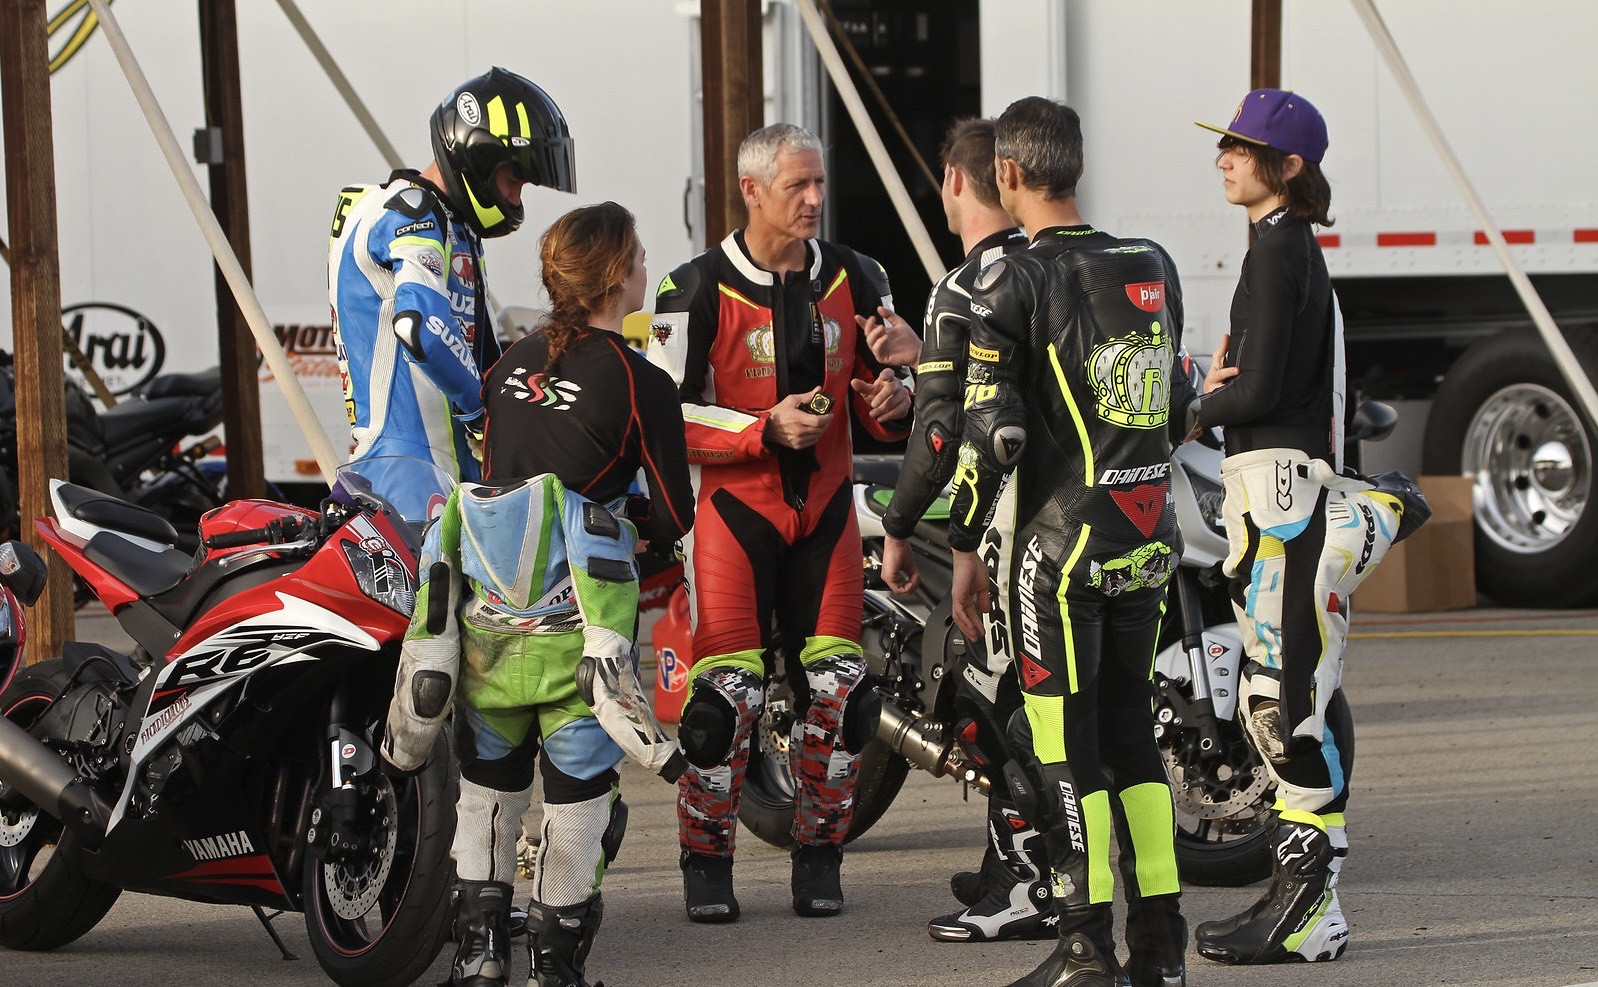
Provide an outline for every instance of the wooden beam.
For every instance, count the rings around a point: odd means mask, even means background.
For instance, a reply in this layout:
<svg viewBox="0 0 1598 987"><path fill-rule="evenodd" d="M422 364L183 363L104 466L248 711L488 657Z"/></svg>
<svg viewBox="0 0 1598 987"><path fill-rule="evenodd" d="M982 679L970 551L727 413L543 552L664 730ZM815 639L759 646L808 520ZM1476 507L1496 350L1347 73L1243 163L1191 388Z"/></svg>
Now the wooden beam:
<svg viewBox="0 0 1598 987"><path fill-rule="evenodd" d="M747 215L739 189L736 159L738 146L747 135L764 125L764 104L760 0L701 0L702 110L704 137L705 186L705 244L711 247L745 222Z"/></svg>
<svg viewBox="0 0 1598 987"><path fill-rule="evenodd" d="M208 173L212 209L244 272L253 281L251 259L235 0L198 0L207 126L221 131L222 160L209 162ZM219 267L214 268L229 496L238 498L266 496L258 379L258 352L247 324Z"/></svg>
<svg viewBox="0 0 1598 987"><path fill-rule="evenodd" d="M1251 23L1251 39L1250 90L1265 88L1281 88L1281 37L1282 15L1281 0L1252 0Z"/></svg>
<svg viewBox="0 0 1598 987"><path fill-rule="evenodd" d="M74 636L73 590L68 566L48 550L33 529L33 520L49 515L47 477L67 477L67 432L62 365L60 286L49 65L45 0L9 0L0 3L0 131L3 135L9 232L20 510L24 537L50 562L50 579L30 618L29 661L60 655L62 644Z"/></svg>

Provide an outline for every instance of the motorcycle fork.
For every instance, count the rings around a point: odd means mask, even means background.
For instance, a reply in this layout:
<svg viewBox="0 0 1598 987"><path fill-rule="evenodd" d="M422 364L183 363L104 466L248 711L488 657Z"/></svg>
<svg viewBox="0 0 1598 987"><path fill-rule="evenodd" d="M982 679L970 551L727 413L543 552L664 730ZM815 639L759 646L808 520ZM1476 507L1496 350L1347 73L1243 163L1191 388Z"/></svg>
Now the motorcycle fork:
<svg viewBox="0 0 1598 987"><path fill-rule="evenodd" d="M365 841L359 821L361 794L355 780L376 768L376 756L364 736L344 725L345 709L344 687L340 685L330 700L325 740L328 752L325 777L328 783L315 797L305 841L312 855L328 860L335 860L363 851Z"/></svg>
<svg viewBox="0 0 1598 987"><path fill-rule="evenodd" d="M1212 697L1207 658L1204 652L1204 618L1200 599L1192 584L1194 576L1179 567L1174 584L1182 627L1182 647L1188 659L1192 696L1188 705L1189 725L1197 732L1199 751L1202 756L1213 756L1222 752L1221 740Z"/></svg>

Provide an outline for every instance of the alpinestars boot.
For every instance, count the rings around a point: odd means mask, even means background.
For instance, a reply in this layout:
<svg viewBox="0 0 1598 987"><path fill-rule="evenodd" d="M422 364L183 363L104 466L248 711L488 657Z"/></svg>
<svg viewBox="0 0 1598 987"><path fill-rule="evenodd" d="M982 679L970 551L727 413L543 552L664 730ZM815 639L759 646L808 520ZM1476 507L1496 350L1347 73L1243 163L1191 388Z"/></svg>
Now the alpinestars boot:
<svg viewBox="0 0 1598 987"><path fill-rule="evenodd" d="M1285 818L1279 819L1273 841L1275 852L1272 883L1266 894L1249 909L1228 919L1200 924L1195 932L1199 953L1207 958L1229 964L1263 964L1300 961L1328 961L1337 959L1347 946L1349 931L1337 897L1333 845L1326 831L1320 825Z"/></svg>
<svg viewBox="0 0 1598 987"><path fill-rule="evenodd" d="M796 844L791 853L792 866L791 877L792 907L797 914L806 917L829 917L841 912L843 905L840 874L842 853L842 846Z"/></svg>
<svg viewBox="0 0 1598 987"><path fill-rule="evenodd" d="M1056 922L1049 886L1047 858L1042 835L1020 815L1013 804L999 798L990 798L988 818L989 849L985 857L976 899L968 902L966 910L932 919L928 927L931 937L939 941L966 942L1054 938Z"/></svg>
<svg viewBox="0 0 1598 987"><path fill-rule="evenodd" d="M1110 905L1094 905L1079 913L1062 916L1061 928L1055 949L1043 963L1028 975L1012 983L1007 987L1120 987L1125 984L1124 974L1116 960L1112 935L1112 911Z"/></svg>
<svg viewBox="0 0 1598 987"><path fill-rule="evenodd" d="M602 920L603 904L601 896L596 895L576 905L553 907L534 900L528 905L528 937L529 969L528 987L591 987L584 975L585 964ZM602 983L595 982L592 987L603 987Z"/></svg>
<svg viewBox="0 0 1598 987"><path fill-rule="evenodd" d="M679 862L684 876L684 892L687 915L692 921L700 923L722 923L736 921L740 914L740 907L733 890L731 857L722 857L683 851Z"/></svg>
<svg viewBox="0 0 1598 987"><path fill-rule="evenodd" d="M458 946L452 969L451 983L460 987L491 987L507 984L510 970L509 932L508 925L513 889L506 883L465 881L461 886L455 919L454 936Z"/></svg>

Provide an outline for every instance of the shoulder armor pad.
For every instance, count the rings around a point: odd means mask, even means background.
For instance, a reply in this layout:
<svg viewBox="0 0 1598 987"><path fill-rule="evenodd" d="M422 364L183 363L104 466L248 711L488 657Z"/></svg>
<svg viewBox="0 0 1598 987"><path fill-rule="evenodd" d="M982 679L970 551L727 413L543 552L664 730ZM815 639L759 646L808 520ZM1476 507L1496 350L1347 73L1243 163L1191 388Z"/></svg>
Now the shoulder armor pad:
<svg viewBox="0 0 1598 987"><path fill-rule="evenodd" d="M703 277L698 267L691 261L679 266L662 279L657 290L655 310L659 312L682 312L687 311L703 282Z"/></svg>
<svg viewBox="0 0 1598 987"><path fill-rule="evenodd" d="M979 291L989 291L996 287L1006 275L1010 266L1005 259L1000 258L981 270L973 283L973 287Z"/></svg>
<svg viewBox="0 0 1598 987"><path fill-rule="evenodd" d="M430 215L436 207L433 197L424 189L413 186L397 191L385 204L386 208L400 213L414 220Z"/></svg>

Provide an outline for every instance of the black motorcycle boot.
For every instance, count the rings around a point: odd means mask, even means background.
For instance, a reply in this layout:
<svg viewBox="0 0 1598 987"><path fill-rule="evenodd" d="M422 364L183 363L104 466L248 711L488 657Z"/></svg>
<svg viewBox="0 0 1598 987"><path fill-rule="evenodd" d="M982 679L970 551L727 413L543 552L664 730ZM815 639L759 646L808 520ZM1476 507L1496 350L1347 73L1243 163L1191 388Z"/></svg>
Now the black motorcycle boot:
<svg viewBox="0 0 1598 987"><path fill-rule="evenodd" d="M1135 884L1128 882L1128 911L1126 938L1129 954L1126 970L1131 987L1185 987L1185 956L1187 940L1187 926L1180 910L1180 894L1159 895L1143 898L1136 896Z"/></svg>
<svg viewBox="0 0 1598 987"><path fill-rule="evenodd" d="M1137 852L1124 810L1117 808L1113 815L1119 848L1118 865L1127 902L1125 937L1129 958L1125 968L1129 987L1185 987L1185 958L1189 930L1180 910L1180 893L1142 896L1137 875ZM1111 801L1113 806L1120 807L1119 799Z"/></svg>
<svg viewBox="0 0 1598 987"><path fill-rule="evenodd" d="M1304 961L1332 961L1341 956L1348 942L1349 930L1337 897L1333 847L1327 832L1314 824L1279 818L1273 836L1274 856L1272 884L1263 897L1248 909L1228 919L1200 924L1196 930L1197 951L1206 958L1229 964L1263 964Z"/></svg>
<svg viewBox="0 0 1598 987"><path fill-rule="evenodd" d="M840 874L842 854L841 846L796 844L791 853L792 867L791 881L792 907L798 915L806 917L827 917L839 914L844 906Z"/></svg>
<svg viewBox="0 0 1598 987"><path fill-rule="evenodd" d="M1007 987L1121 987L1125 982L1125 975L1115 957L1113 937L1113 915L1111 905L1092 905L1080 911L1073 911L1061 915L1059 936L1054 951L1030 974L1012 983Z"/></svg>
<svg viewBox="0 0 1598 987"><path fill-rule="evenodd" d="M556 908L534 900L528 904L528 938L529 970L528 987L591 987L584 978L586 961L602 920L603 898L597 894L582 903ZM592 987L604 987L597 982Z"/></svg>
<svg viewBox="0 0 1598 987"><path fill-rule="evenodd" d="M935 918L928 925L929 934L936 940L955 942L981 942L1024 939L1037 940L1056 937L1055 907L1050 893L1047 857L1043 836L1017 812L1013 804L994 799L989 802L989 848L995 865L984 869L983 895L963 911Z"/></svg>
<svg viewBox="0 0 1598 987"><path fill-rule="evenodd" d="M739 904L734 894L732 878L733 857L721 857L682 851L679 862L684 876L684 892L687 914L691 921L702 923L723 923L736 921L740 914Z"/></svg>
<svg viewBox="0 0 1598 987"><path fill-rule="evenodd" d="M457 987L492 987L507 984L510 972L510 939L508 926L513 890L509 883L462 881L458 899L453 935L458 945L450 982Z"/></svg>

